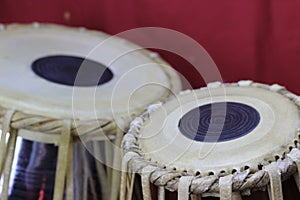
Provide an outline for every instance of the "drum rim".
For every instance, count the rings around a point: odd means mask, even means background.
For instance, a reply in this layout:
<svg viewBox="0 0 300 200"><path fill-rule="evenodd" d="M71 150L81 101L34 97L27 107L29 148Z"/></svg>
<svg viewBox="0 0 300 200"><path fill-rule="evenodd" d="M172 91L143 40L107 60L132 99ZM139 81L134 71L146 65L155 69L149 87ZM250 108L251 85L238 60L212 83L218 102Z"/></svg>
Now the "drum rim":
<svg viewBox="0 0 300 200"><path fill-rule="evenodd" d="M177 169L176 166L171 168L165 166L155 161L143 156L142 148L141 150L138 137L144 124L149 117L151 112L153 112L162 105L162 103L148 106L148 110L132 121L129 130L123 139L122 147L123 155L123 166L127 165L129 171L143 175L143 169L151 167L155 170L151 170L150 177L150 181L155 185L159 187L163 187L171 192L178 191L178 183L180 178L184 176L189 176L193 178L190 184L190 192L194 194L209 195L207 196L220 192L219 182L220 178L225 177L229 175L233 175L232 184L233 191L240 191L242 195L250 195L252 190L264 190L270 180L268 173L268 167L275 163L277 166L283 180L289 178L289 176L297 171L297 167L295 161L290 159L295 155L290 155L296 151L300 156L300 135L298 131L294 139L294 146L290 145L285 146L282 151L273 153L281 156L278 158L268 159L268 163L265 163L260 169L256 170L251 169L247 166L242 166L244 170L237 171L233 167L231 172L220 171L219 173L211 173L203 175L198 171L189 171L189 169ZM260 88L278 93L288 98L296 105L299 111L300 105L300 97L289 91L283 86L277 84L269 85L248 80L246 81L240 81L236 83L221 83L219 82L209 83L207 87L236 86L240 87L247 86ZM179 96L183 96L188 94L192 91L190 90L180 92ZM207 88L199 88L203 90Z"/></svg>
<svg viewBox="0 0 300 200"><path fill-rule="evenodd" d="M158 101L162 101L168 98L181 90L181 81L179 77L174 68L173 68L156 53L145 49L141 49L140 53L147 56L151 60L159 66L168 78L168 80L170 87L163 95L158 98L153 102L149 102L148 106L149 105ZM53 28L61 30L66 30L73 31L84 32L91 35L100 36L104 38L108 38L112 36L99 30L87 29L83 27L75 27L50 23L41 23L35 22L33 23L20 23L0 24L0 31L19 29L24 29ZM129 123L129 119L128 119L123 116L127 116L126 109L125 111L112 115L105 112L96 117L90 118L86 116L82 117L76 117L72 114L71 120L74 120L74 123L98 124L98 126L102 126L108 123L116 125L116 121L121 121L125 123L118 123L118 126L122 129L126 128ZM10 103L12 105L8 105L8 103L3 103L0 107L0 117L6 110L13 109L25 117L23 118L29 118L36 117L46 119L62 120L65 118L50 115L41 107L40 114L25 106L21 111L13 106L14 103ZM130 114L132 118L133 117L140 114L140 113L144 112L144 108L134 108ZM133 47L139 46L129 41L125 40L126 44ZM78 134L74 130L75 135Z"/></svg>

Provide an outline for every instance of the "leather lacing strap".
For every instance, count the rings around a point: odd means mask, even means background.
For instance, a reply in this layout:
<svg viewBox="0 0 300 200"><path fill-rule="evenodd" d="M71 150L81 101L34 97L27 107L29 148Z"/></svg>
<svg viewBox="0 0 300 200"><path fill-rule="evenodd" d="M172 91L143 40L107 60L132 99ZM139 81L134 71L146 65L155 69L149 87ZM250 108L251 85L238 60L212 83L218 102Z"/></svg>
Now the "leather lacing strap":
<svg viewBox="0 0 300 200"><path fill-rule="evenodd" d="M232 195L232 200L242 200L242 196L241 196L240 192L233 192Z"/></svg>
<svg viewBox="0 0 300 200"><path fill-rule="evenodd" d="M133 197L134 184L135 180L136 174L135 172L132 172L131 178L131 182L130 180L129 183L127 187L128 191L127 198L127 200L131 200Z"/></svg>
<svg viewBox="0 0 300 200"><path fill-rule="evenodd" d="M67 175L68 159L69 148L71 144L71 120L63 120L62 122L62 126L60 138L59 142L58 153L57 164L56 169L55 180L54 191L54 195L53 199L58 200L59 200L63 199L65 182L66 176ZM66 190L70 193L65 194L68 196L73 196L73 192L70 190ZM72 186L73 188L72 184L70 187Z"/></svg>
<svg viewBox="0 0 300 200"><path fill-rule="evenodd" d="M160 186L158 189L158 200L165 200L165 190L163 186Z"/></svg>
<svg viewBox="0 0 300 200"><path fill-rule="evenodd" d="M71 140L71 144L69 145L68 156L68 161L66 179L66 194L67 194L65 199L68 200L74 200L74 177L73 164L72 166L73 160L73 149L72 138L70 138Z"/></svg>
<svg viewBox="0 0 300 200"><path fill-rule="evenodd" d="M268 187L269 196L270 200L283 200L282 188L281 179L281 175L278 169L276 162L274 162L266 166L265 170L268 174L269 175L270 183Z"/></svg>
<svg viewBox="0 0 300 200"><path fill-rule="evenodd" d="M288 157L296 163L296 165L298 172L295 174L294 175L295 181L297 185L299 191L300 193L300 150L296 148L294 148L288 155L287 153L287 157Z"/></svg>
<svg viewBox="0 0 300 200"><path fill-rule="evenodd" d="M190 192L189 193L191 183L194 177L192 176L183 176L179 179L178 190L178 200L189 200Z"/></svg>
<svg viewBox="0 0 300 200"><path fill-rule="evenodd" d="M2 200L7 200L8 198L9 183L11 174L12 166L14 158L14 153L16 145L17 134L17 130L11 130L10 132L11 136L9 137L8 144L7 155L5 163L4 172L4 178L2 192Z"/></svg>
<svg viewBox="0 0 300 200"><path fill-rule="evenodd" d="M220 200L231 200L232 198L232 181L233 175L232 174L222 177L221 176L219 180L220 196Z"/></svg>
<svg viewBox="0 0 300 200"><path fill-rule="evenodd" d="M124 119L120 118L121 119L117 119L118 127L116 131L114 142L113 153L113 165L111 179L110 199L111 200L118 200L119 190L120 183L121 179L121 174L119 170L121 167L121 161L122 155L120 147L121 147L122 139L124 135L124 130L126 126L126 123Z"/></svg>
<svg viewBox="0 0 300 200"><path fill-rule="evenodd" d="M0 174L2 174L4 162L6 155L7 150L6 146L6 135L10 130L10 123L13 115L15 111L13 110L7 110L5 114L2 123L2 130L0 144L0 151L1 155L0 160Z"/></svg>
<svg viewBox="0 0 300 200"><path fill-rule="evenodd" d="M14 153L17 135L17 134L16 130L11 130L11 120L15 112L14 110L7 110L5 114L2 124L2 130L0 148L1 153L0 168L0 178L4 173L4 178L2 190L2 200L7 200L8 198L9 181L11 172L11 168L13 161L14 157ZM9 133L9 139L7 145L6 142L6 134Z"/></svg>
<svg viewBox="0 0 300 200"><path fill-rule="evenodd" d="M138 155L137 153L133 152L128 152L123 156L122 163L122 171L121 176L120 193L120 200L125 200L126 198L126 188L128 168L128 164L129 162L133 157ZM134 180L135 179L131 180L134 181Z"/></svg>
<svg viewBox="0 0 300 200"><path fill-rule="evenodd" d="M191 194L191 200L201 200L201 195L199 195Z"/></svg>
<svg viewBox="0 0 300 200"><path fill-rule="evenodd" d="M151 184L150 177L153 172L158 168L150 165L145 167L142 170L141 178L142 180L142 185L143 199L146 200L150 200L152 199L151 192Z"/></svg>

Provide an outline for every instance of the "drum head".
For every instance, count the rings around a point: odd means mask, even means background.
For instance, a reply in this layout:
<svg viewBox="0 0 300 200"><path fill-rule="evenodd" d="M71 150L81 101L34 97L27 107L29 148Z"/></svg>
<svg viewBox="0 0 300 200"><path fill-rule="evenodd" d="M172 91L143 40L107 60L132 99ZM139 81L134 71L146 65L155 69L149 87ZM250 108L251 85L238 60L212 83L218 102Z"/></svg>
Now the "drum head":
<svg viewBox="0 0 300 200"><path fill-rule="evenodd" d="M0 31L0 88L1 92L0 101L1 106L18 110L26 113L58 118L68 118L87 119L101 118L110 119L115 115L119 116L135 112L156 101L167 97L174 88L175 93L181 88L178 77L171 68L154 54L144 50L120 38L112 37L97 31L90 31L80 28L67 28L62 26L33 24L35 25L9 25Z"/></svg>
<svg viewBox="0 0 300 200"><path fill-rule="evenodd" d="M264 85L256 84L245 86L241 86L237 84L228 84L217 87L213 87L187 92L159 107L151 112L140 132L139 138L139 145L144 157L167 167L195 172L199 172L203 175L212 173L217 174L223 171L229 173L235 169L239 171L249 167L254 170L258 170L260 166L275 160L277 156L281 157L284 152L288 151L289 145L293 146L294 139L297 138L299 117L299 111L294 101L287 97L290 93L283 89L277 92L270 90L273 88Z"/></svg>

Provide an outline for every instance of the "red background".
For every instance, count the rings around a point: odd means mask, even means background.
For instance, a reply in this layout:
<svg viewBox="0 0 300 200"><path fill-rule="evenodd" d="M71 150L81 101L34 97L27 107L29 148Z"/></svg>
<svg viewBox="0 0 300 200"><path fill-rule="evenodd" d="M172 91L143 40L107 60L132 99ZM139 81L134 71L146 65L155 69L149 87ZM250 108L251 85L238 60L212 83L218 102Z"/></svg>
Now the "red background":
<svg viewBox="0 0 300 200"><path fill-rule="evenodd" d="M186 34L199 42L210 54L219 68L224 81L236 81L242 79L251 79L263 82L272 83L276 82L299 94L300 89L298 69L300 65L300 11L300 2L295 0L287 0L283 1L277 0L253 0L249 1L231 0L227 1L185 0L160 1L156 0L128 0L124 1L112 0L28 0L24 1L16 0L0 0L0 23L21 22L50 22L75 26L83 26L94 29L102 30L111 34L115 34L132 28L150 26L170 28ZM201 78L185 60L166 52L161 52L163 57L188 79L194 87L202 86L203 82Z"/></svg>

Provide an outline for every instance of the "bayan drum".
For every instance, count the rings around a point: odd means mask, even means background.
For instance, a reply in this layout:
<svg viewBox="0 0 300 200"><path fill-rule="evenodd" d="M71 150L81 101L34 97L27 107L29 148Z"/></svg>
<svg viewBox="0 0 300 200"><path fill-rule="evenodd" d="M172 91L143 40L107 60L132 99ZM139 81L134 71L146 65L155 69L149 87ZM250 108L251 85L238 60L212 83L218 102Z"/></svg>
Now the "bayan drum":
<svg viewBox="0 0 300 200"><path fill-rule="evenodd" d="M145 107L158 101L162 101L180 90L180 81L176 73L156 54L143 49L123 39L110 36L100 32L87 30L83 28L70 28L56 25L35 23L30 25L14 24L0 27L0 119L2 126L1 143L0 147L1 199L70 199L114 199L118 198L120 172L111 169L121 164L121 155L112 145L120 146L123 133L132 118L143 111ZM85 152L85 146L90 150ZM94 160L92 154L97 158ZM100 162L105 162L106 166Z"/></svg>
<svg viewBox="0 0 300 200"><path fill-rule="evenodd" d="M164 104L151 105L146 112L132 121L128 133L124 136L122 145L123 149L121 192L121 199L132 199L135 180L139 180L138 185L142 189L143 200L152 199L177 198L181 200L196 199L219 199L223 200L240 199L268 199L277 200L288 199L299 200L299 179L300 161L299 138L299 112L300 98L296 95L289 92L283 87L276 84L270 86L250 81L241 81L237 83L223 84L217 82L208 84L206 88L190 91L181 92L178 98L174 98Z"/></svg>

